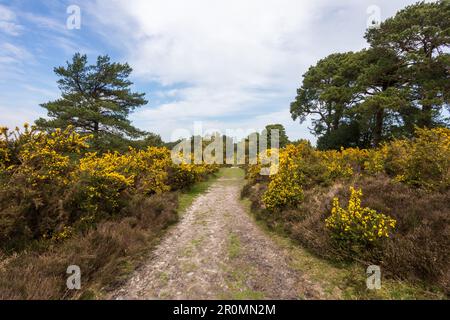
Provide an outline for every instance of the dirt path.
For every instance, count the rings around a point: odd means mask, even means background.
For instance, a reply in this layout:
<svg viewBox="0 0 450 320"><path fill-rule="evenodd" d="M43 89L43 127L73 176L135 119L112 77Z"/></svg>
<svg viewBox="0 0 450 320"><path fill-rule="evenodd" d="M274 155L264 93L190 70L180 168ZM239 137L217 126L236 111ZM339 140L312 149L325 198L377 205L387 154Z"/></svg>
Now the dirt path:
<svg viewBox="0 0 450 320"><path fill-rule="evenodd" d="M305 299L318 297L318 289L290 266L288 255L257 227L246 211L240 200L240 191L244 180L240 169L226 169L224 176L216 181L204 194L196 198L179 223L170 230L145 265L135 272L127 284L112 294L112 299Z"/></svg>

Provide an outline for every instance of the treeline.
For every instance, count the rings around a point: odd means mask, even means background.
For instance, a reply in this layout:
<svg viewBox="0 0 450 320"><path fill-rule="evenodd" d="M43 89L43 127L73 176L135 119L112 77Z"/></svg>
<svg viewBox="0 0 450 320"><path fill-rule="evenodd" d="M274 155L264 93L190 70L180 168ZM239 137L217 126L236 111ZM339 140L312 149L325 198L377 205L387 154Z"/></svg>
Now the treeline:
<svg viewBox="0 0 450 320"><path fill-rule="evenodd" d="M385 21L378 27L369 28L364 36L371 47L357 52L335 53L321 60L304 74L302 86L298 90L297 97L291 105L291 115L294 120L305 121L308 116L314 118L312 132L318 137L318 148L323 149L337 149L341 147L368 147L377 146L383 141L389 140L394 137L412 137L416 127L429 128L449 125L449 118L444 116L449 109L450 89L450 3L444 0L431 3L420 2L407 7Z"/></svg>
<svg viewBox="0 0 450 320"><path fill-rule="evenodd" d="M131 91L132 82L128 79L133 69L127 64L112 62L108 56L99 56L95 64L90 65L86 56L77 52L67 64L54 69L55 74L59 77L58 84L61 91L61 98L40 105L47 110L47 119L41 118L34 123L37 130L53 133L57 129L71 127L80 135L89 137L89 151L104 152L112 151L125 152L130 148L143 150L149 147L166 147L171 149L182 141L164 142L158 134L141 130L132 125L129 116L133 111L149 102L145 99L145 94ZM285 147L289 142L285 128L279 124L267 125L262 133L268 136L270 148L270 135L272 129L279 130L280 146ZM194 149L194 139L202 139L202 147L205 148L212 140L207 137L191 136L192 149ZM222 135L224 147L231 137ZM233 143L236 150L236 142Z"/></svg>

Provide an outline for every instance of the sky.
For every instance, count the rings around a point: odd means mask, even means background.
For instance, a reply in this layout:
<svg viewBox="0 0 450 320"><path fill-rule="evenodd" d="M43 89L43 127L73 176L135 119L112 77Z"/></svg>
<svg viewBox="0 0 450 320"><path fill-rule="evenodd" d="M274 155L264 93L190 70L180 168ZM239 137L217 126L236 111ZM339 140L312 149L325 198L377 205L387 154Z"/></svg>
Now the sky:
<svg viewBox="0 0 450 320"><path fill-rule="evenodd" d="M405 6L417 2L404 0L314 0L93 0L89 1L23 0L0 0L0 126L16 127L46 116L46 110L38 105L60 97L53 68L64 64L77 52L87 54L92 63L98 55L109 55L113 61L129 63L132 68L133 91L144 92L149 103L135 111L131 116L132 123L138 128L160 134L166 142L181 137L181 132L194 132L194 123L201 124L203 132L237 130L243 132L262 129L267 124L282 123L290 139L309 139L315 141L309 130L310 121L301 124L291 119L289 107L301 85L303 74L320 59L334 52L357 51L367 46L363 36L369 23L386 19ZM74 15L73 7L80 10L79 28L73 28Z"/></svg>

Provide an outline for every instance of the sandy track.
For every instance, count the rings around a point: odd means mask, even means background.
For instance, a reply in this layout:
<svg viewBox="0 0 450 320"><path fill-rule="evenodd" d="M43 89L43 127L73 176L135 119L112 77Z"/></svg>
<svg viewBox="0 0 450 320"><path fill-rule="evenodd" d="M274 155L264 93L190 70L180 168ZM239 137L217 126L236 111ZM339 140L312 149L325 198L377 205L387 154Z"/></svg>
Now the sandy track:
<svg viewBox="0 0 450 320"><path fill-rule="evenodd" d="M126 284L111 295L111 299L235 299L239 298L250 299L295 299L316 298L318 294L313 285L300 274L289 266L289 256L256 226L253 220L247 213L239 198L243 180L238 178L232 179L221 178L210 187L207 192L197 198L184 215L180 222L169 231L159 245L153 252L147 263L137 270Z"/></svg>

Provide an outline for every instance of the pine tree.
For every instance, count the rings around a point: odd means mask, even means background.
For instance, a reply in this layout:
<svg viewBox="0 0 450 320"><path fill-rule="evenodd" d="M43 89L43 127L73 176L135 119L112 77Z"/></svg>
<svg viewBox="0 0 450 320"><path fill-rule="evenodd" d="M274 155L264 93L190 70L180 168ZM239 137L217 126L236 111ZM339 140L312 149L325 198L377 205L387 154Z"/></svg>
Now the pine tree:
<svg viewBox="0 0 450 320"><path fill-rule="evenodd" d="M450 78L449 71L450 55L448 51L450 44L450 1L440 1L429 3L421 1L400 11L393 17L383 22L379 28L369 29L366 34L366 38L373 48L382 48L394 51L401 60L405 67L402 77L404 84L413 95L411 100L418 110L409 110L415 114L415 124L421 127L432 127L440 124L439 117L443 107L450 103Z"/></svg>
<svg viewBox="0 0 450 320"><path fill-rule="evenodd" d="M41 107L47 109L49 119L40 118L35 122L39 128L50 131L56 128L63 128L71 125L79 132L85 134L93 134L95 145L113 145L124 139L137 138L143 136L144 132L132 126L128 117L133 110L147 103L144 97L144 93L132 93L130 87L133 83L128 79L133 69L128 64L112 63L108 56L99 56L95 65L88 65L87 56L76 53L71 61L64 67L58 67L53 70L60 77L58 84L62 94L60 99L42 104Z"/></svg>

